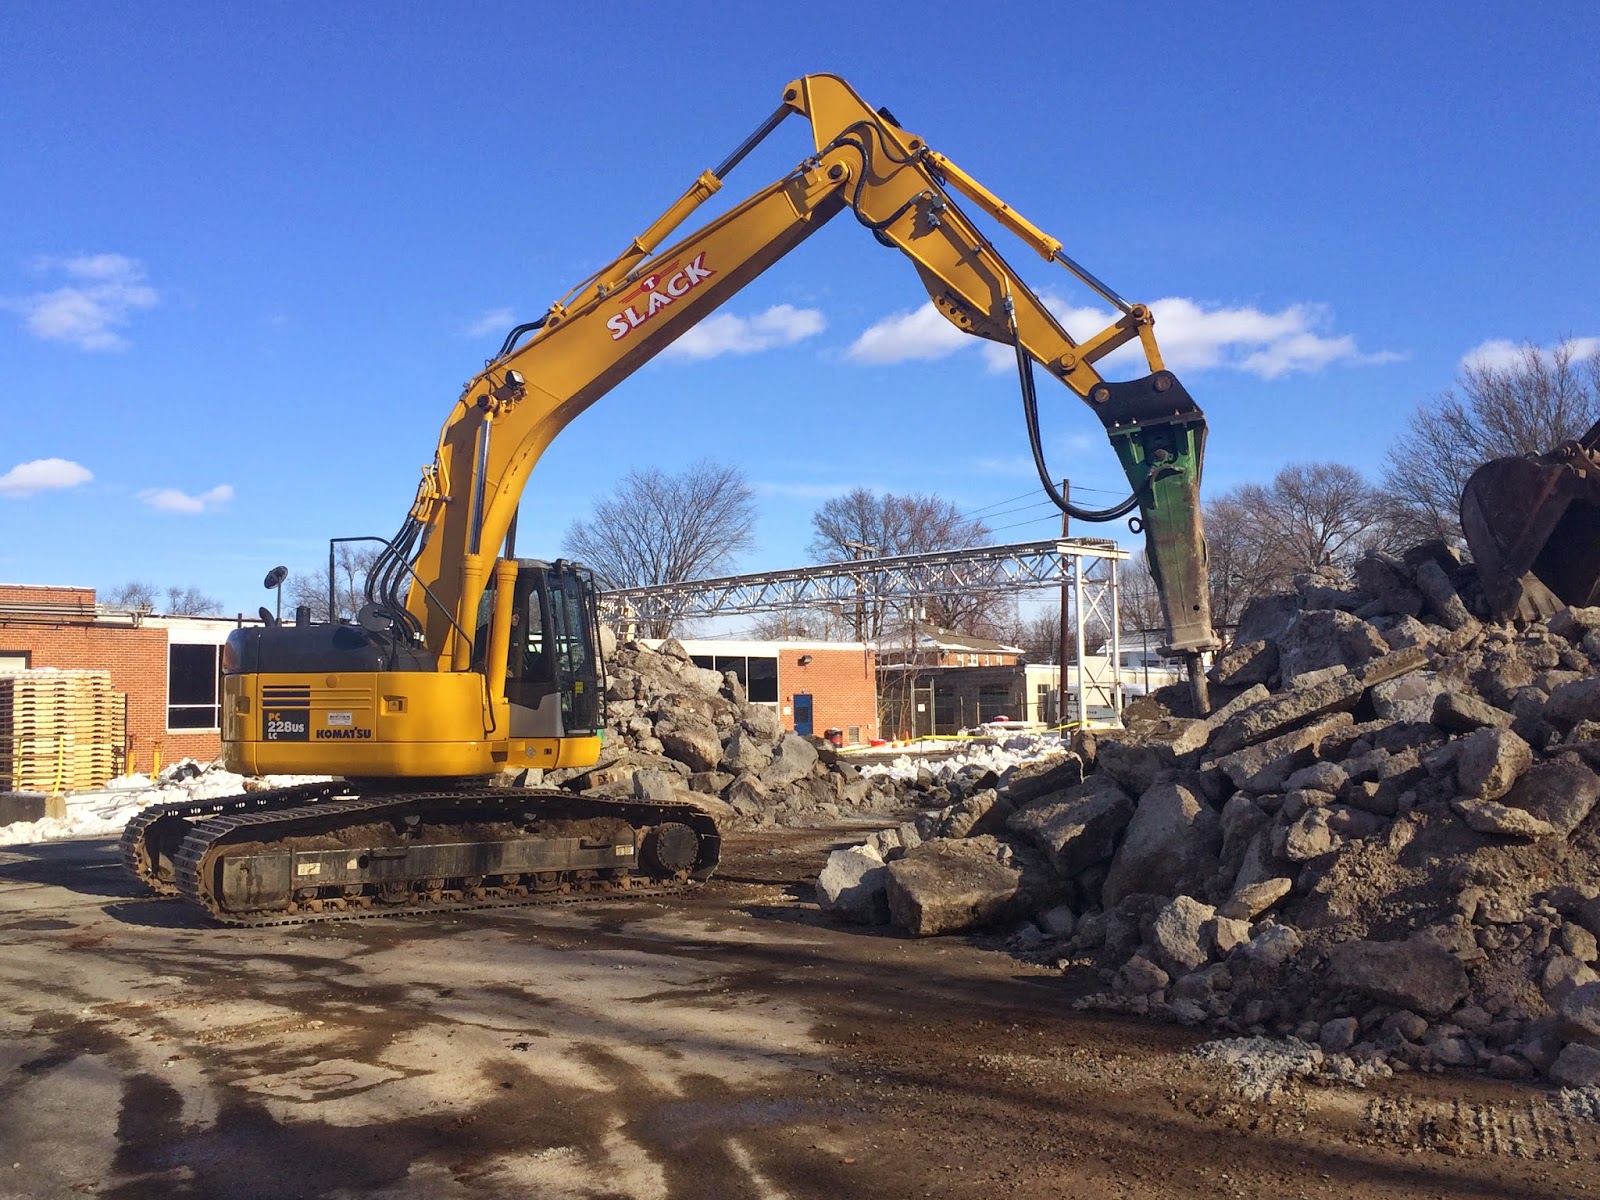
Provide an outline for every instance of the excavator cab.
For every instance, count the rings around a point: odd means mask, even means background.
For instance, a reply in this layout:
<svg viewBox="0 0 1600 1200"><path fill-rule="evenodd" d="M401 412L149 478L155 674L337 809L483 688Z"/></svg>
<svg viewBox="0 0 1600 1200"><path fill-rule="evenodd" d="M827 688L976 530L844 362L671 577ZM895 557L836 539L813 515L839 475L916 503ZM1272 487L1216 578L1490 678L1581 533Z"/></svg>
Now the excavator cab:
<svg viewBox="0 0 1600 1200"><path fill-rule="evenodd" d="M594 737L603 721L596 587L589 569L565 560L504 560L483 597L473 656L474 669L483 672L490 661L494 610L500 596L500 581L511 575L509 634L506 641L504 691L510 707L510 737L519 738Z"/></svg>
<svg viewBox="0 0 1600 1200"><path fill-rule="evenodd" d="M1536 620L1546 618L1565 605L1590 606L1600 602L1600 425L1599 421L1584 434L1543 455L1492 460L1476 470L1463 488L1460 519L1491 614L1498 619Z"/></svg>

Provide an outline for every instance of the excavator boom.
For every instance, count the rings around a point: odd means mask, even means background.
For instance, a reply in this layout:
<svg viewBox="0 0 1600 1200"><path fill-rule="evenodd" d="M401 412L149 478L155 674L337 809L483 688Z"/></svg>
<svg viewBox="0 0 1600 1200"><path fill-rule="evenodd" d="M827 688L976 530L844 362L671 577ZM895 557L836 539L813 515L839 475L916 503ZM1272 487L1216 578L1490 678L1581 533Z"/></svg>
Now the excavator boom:
<svg viewBox="0 0 1600 1200"><path fill-rule="evenodd" d="M1169 648L1192 657L1217 647L1210 620L1198 495L1206 427L1202 411L1162 363L1148 308L1127 302L1065 255L1060 244L881 110L874 110L836 75L811 75L788 84L780 108L716 170L704 174L614 261L571 290L538 321L515 329L500 354L467 386L441 433L436 462L426 473L411 515L422 537L402 536L397 543L421 542L403 618L448 671L468 668L474 616L530 471L562 427L828 221L846 210L879 241L907 255L937 311L963 332L1017 347L1031 441L1038 442L1031 376L1035 367L1064 384L1098 413L1112 440L1133 492L1127 507L1099 512L1077 508L1056 492L1038 454L1042 484L1070 515L1089 521L1139 510L1149 560L1167 607ZM974 203L1044 258L1060 263L1120 310L1111 325L1078 343L959 206L953 190ZM664 250L656 248L786 116L808 120L816 152L790 173ZM1105 381L1094 364L1130 341L1140 343L1151 374L1122 384ZM402 603L399 591L385 598L392 610Z"/></svg>

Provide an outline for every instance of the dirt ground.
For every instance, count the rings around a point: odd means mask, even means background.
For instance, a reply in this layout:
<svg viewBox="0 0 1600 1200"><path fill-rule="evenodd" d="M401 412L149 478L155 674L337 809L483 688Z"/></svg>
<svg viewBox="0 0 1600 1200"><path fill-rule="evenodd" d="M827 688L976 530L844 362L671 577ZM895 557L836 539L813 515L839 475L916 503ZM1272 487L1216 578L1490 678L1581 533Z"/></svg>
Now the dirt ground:
<svg viewBox="0 0 1600 1200"><path fill-rule="evenodd" d="M924 1197L1571 1197L1600 1191L1600 1123L1569 1114L1546 1091L1469 1077L1407 1076L1368 1089L1301 1087L1267 1105L1239 1099L1222 1073L1187 1053L1204 1034L1073 1012L1071 996L1089 986L965 939L912 940L821 923L807 885L835 836L733 839L718 879L691 898L239 931L202 926L179 904L143 899L119 871L110 841L0 849L0 1197L620 1197L637 1198Z"/></svg>

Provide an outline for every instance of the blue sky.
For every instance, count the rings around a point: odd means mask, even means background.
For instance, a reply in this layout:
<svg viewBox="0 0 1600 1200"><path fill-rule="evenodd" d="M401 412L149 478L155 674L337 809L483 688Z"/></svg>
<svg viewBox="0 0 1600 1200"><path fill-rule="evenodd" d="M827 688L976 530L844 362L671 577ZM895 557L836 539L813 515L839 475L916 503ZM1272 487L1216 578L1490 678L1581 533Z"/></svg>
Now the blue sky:
<svg viewBox="0 0 1600 1200"><path fill-rule="evenodd" d="M259 5L15 3L0 8L0 408L0 581L199 586L232 610L254 611L268 567L315 568L331 535L392 533L456 394L514 321L532 318L606 260L769 114L794 75L833 70L1066 244L1067 251L1132 300L1158 301L1157 337L1211 423L1206 491L1268 477L1288 461L1341 460L1375 477L1404 418L1486 345L1600 336L1600 155L1600 6L1452 4L1233 5L844 5L263 4ZM548 452L525 496L519 549L554 556L567 526L630 467L679 470L702 456L739 464L759 493L758 545L743 570L801 563L815 507L850 486L934 492L988 518L1000 541L1051 536L1060 520L1037 495L1012 373L924 319L925 296L910 266L843 216L742 292L679 353L656 360L579 418ZM1097 424L1064 388L1041 395L1051 467L1096 503L1121 498L1119 470ZM803 125L789 121L731 176L719 201L741 199L791 168L810 148ZM1009 260L1062 306L1074 334L1094 333L1091 296L999 234Z"/></svg>

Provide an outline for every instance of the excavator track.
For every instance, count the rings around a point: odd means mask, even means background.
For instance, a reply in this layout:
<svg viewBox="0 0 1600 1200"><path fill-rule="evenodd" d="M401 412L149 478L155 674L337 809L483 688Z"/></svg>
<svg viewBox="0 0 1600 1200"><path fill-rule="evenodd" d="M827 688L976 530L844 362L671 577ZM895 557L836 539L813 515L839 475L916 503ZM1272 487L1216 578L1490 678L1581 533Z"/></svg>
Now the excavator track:
<svg viewBox="0 0 1600 1200"><path fill-rule="evenodd" d="M243 812L298 806L352 790L344 781L327 781L273 789L265 789L228 797L151 805L134 816L125 827L118 846L123 868L161 898L178 897L172 857L195 820Z"/></svg>
<svg viewBox="0 0 1600 1200"><path fill-rule="evenodd" d="M217 923L258 926L683 893L713 873L721 841L712 818L690 804L585 799L559 790L485 788L322 799L288 807L236 806L191 823L172 857L173 888Z"/></svg>

